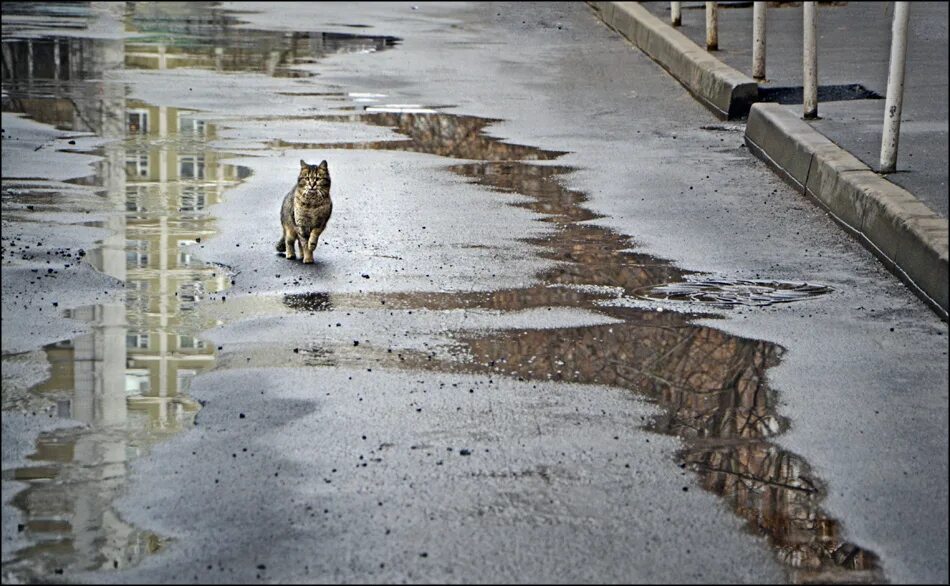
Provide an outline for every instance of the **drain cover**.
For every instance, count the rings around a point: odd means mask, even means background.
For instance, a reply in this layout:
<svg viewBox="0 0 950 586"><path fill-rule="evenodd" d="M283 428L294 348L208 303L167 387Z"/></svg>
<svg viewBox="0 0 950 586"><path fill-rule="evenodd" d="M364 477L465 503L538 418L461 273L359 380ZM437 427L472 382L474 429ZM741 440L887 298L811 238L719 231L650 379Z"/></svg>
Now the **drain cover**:
<svg viewBox="0 0 950 586"><path fill-rule="evenodd" d="M687 301L711 304L718 307L730 307L739 305L754 306L761 306L798 301L815 297L831 292L831 287L797 282L744 280L702 280L656 286L641 290L636 293L641 298L666 301Z"/></svg>

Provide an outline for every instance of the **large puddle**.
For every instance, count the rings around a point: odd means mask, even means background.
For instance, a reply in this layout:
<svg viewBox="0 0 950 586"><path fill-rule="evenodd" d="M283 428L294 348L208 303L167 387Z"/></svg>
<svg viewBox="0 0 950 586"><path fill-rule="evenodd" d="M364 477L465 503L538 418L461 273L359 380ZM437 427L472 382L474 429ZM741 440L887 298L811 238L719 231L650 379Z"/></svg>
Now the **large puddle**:
<svg viewBox="0 0 950 586"><path fill-rule="evenodd" d="M29 485L13 499L27 519L21 528L33 544L4 565L3 572L27 581L48 580L68 571L124 567L163 547L162 537L124 522L112 506L124 487L129 462L156 443L192 425L198 405L187 396L189 378L215 364L215 350L197 335L213 325L197 311L203 298L228 287L226 270L196 260L194 244L216 232L209 209L229 188L248 177L247 169L219 162L226 155L210 147L218 129L196 112L128 100L123 85L106 81L104 72L119 68L202 68L296 77L294 66L337 51L380 51L396 43L393 38L316 33L280 33L234 28L234 17L198 4L177 5L176 12L138 4L121 15L128 31L142 34L130 40L97 40L56 37L3 40L3 108L58 127L111 138L93 175L74 183L97 188L113 235L85 259L98 269L127 282L126 302L77 309L69 315L92 323L92 333L45 347L52 377L31 392L52 402L56 415L87 424L41 435L30 465L3 473ZM787 427L766 382L766 370L780 361L781 347L692 324L695 314L639 309L615 304L617 298L682 298L710 308L800 301L827 292L819 284L703 281L660 259L637 253L631 239L588 222L599 217L584 207L587 195L561 185L571 168L551 162L565 153L506 143L483 133L492 120L437 112L358 112L319 119L393 128L404 140L360 143L306 144L272 140L271 149L383 149L426 153L454 159L447 169L485 188L527 196L515 204L537 213L554 229L545 237L524 239L540 256L557 262L530 287L475 293L334 294L323 290L283 298L290 310L316 311L386 305L391 308L522 310L532 308L580 307L621 321L584 327L453 332L451 358L403 351L398 356L368 344L345 352L387 366L623 387L658 404L665 414L646 424L653 431L682 438L686 444L677 464L696 473L703 487L724 499L754 532L766 535L795 581L878 581L882 576L876 555L841 539L839 523L822 510L823 485L804 460L772 442ZM26 203L41 211L62 205L53 187L40 182L4 182L4 190L17 189L15 216ZM333 348L312 348L311 364L335 364ZM81 25L82 15L58 9L64 27ZM44 17L24 8L23 19Z"/></svg>
<svg viewBox="0 0 950 586"><path fill-rule="evenodd" d="M220 162L227 155L209 146L218 136L218 128L194 111L130 100L123 84L108 81L110 73L123 69L204 68L282 76L296 75L290 67L334 53L383 50L395 44L394 38L314 32L288 34L235 28L236 20L204 3L136 5L119 13L133 39L94 39L63 36L7 37L9 20L23 31L42 28L84 29L89 17L88 6L4 4L4 35L2 46L3 111L21 113L62 130L93 134L111 140L100 150L93 174L70 182L95 194L92 206L108 218L95 224L113 233L89 252L41 250L4 239L5 252L28 261L62 255L73 265L81 259L104 273L125 281L125 301L69 310L65 316L90 323L91 333L44 347L51 368L50 379L32 389L31 406L46 405L52 415L83 424L41 434L31 459L35 464L3 471L5 477L28 485L12 499L25 518L16 529L32 543L3 563L3 578L30 582L54 580L81 570L123 568L163 548L164 538L125 522L112 506L124 489L129 462L168 437L192 427L199 405L187 395L190 378L215 364L216 350L197 335L213 325L196 311L202 299L228 288L227 270L196 259L196 244L217 232L209 208L221 200L225 191L251 175L248 169ZM4 220L31 222L31 213L81 212L62 183L34 179L3 181ZM24 403L5 399L3 408L22 408Z"/></svg>
<svg viewBox="0 0 950 586"><path fill-rule="evenodd" d="M404 150L479 161L449 166L450 170L487 188L526 195L531 200L515 204L543 215L556 228L549 237L525 239L541 256L558 262L555 268L538 275L538 286L464 295L456 293L381 295L370 300L394 309L419 308L442 310L477 308L511 311L540 307L579 307L604 314L622 323L564 328L493 330L484 334L452 332L457 357L433 361L432 355L404 353L397 361L380 351L380 363L407 367L516 377L520 380L546 380L619 386L646 397L663 408L666 414L647 424L652 431L681 437L686 443L678 464L697 473L704 488L723 497L754 532L766 535L796 581L877 581L882 578L876 555L841 539L838 522L821 509L823 486L805 461L770 440L788 427L777 411L775 396L766 383L766 369L777 364L783 350L774 344L732 336L716 329L690 323L697 316L673 311L653 311L610 305L612 299L668 290L702 291L688 296L691 302L708 302L710 307L796 302L829 292L829 288L805 283L705 280L702 288L685 272L660 259L630 251L636 244L619 233L588 223L599 217L583 206L586 194L563 187L560 179L573 170L569 167L528 162L553 160L564 153L511 144L489 137L483 131L491 120L440 113L369 113L326 118L388 127L406 136L405 140L349 144L309 144L272 141L271 148ZM286 305L305 312L327 307L367 306L351 296L312 295L286 297Z"/></svg>

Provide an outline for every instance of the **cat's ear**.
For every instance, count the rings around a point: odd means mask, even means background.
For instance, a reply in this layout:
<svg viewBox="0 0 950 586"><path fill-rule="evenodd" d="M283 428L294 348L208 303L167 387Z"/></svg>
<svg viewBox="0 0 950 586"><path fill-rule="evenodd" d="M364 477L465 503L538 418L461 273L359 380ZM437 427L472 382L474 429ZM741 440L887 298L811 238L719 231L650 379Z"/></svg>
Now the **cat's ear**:
<svg viewBox="0 0 950 586"><path fill-rule="evenodd" d="M328 169L327 160L322 160L318 167L318 170L324 173L328 172Z"/></svg>
<svg viewBox="0 0 950 586"><path fill-rule="evenodd" d="M302 159L300 161L301 169L306 169L309 165Z"/></svg>

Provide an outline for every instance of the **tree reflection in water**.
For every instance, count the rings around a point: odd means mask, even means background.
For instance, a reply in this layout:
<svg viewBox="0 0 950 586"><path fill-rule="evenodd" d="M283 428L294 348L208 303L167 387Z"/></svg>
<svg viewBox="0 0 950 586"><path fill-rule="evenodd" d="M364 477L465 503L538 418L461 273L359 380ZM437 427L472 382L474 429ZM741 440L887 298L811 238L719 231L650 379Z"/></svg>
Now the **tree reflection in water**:
<svg viewBox="0 0 950 586"><path fill-rule="evenodd" d="M387 294L383 296L388 308L464 309L475 308L510 311L541 307L578 307L620 319L623 323L565 328L496 330L486 333L457 332L452 335L464 360L432 360L432 355L404 353L395 364L405 367L511 376L527 380L548 380L624 387L662 406L664 414L649 423L650 430L684 439L680 465L697 473L702 487L723 497L751 528L767 536L796 581L873 581L882 579L877 555L842 540L840 524L821 509L822 487L805 460L769 441L788 426L777 412L774 394L766 383L766 370L778 363L783 349L767 342L742 338L691 323L697 316L605 305L601 302L648 287L684 281L688 274L663 260L630 251L636 245L628 237L586 222L602 217L583 207L587 195L561 186L560 179L572 171L571 167L527 163L555 159L565 153L506 143L483 133L492 120L439 113L370 113L320 118L337 122L359 122L392 128L407 138L401 140L336 144L307 144L273 141L273 148L398 150L480 161L450 166L449 170L490 189L527 195L529 200L512 204L538 213L556 228L549 236L523 239L536 247L538 256L557 261L555 267L538 275L538 285L519 289L472 293ZM334 300L336 304L364 303L344 296Z"/></svg>

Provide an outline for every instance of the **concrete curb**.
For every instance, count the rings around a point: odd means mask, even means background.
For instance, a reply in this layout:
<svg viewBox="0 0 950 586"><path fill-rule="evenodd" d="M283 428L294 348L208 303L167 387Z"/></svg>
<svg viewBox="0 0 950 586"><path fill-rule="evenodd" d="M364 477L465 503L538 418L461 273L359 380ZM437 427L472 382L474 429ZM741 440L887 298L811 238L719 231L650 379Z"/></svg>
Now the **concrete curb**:
<svg viewBox="0 0 950 586"><path fill-rule="evenodd" d="M752 106L745 131L745 140L751 151L765 161L787 181L815 200L882 260L884 264L927 302L946 320L948 316L948 221L938 216L910 193L880 176L855 157L818 132L792 112L779 104L761 103Z"/></svg>
<svg viewBox="0 0 950 586"><path fill-rule="evenodd" d="M749 115L745 136L746 142L752 152L765 161L786 180L816 201L857 238L946 321L948 314L948 221L938 216L910 193L881 177L859 160L778 104L753 103L758 100L758 85L753 79L724 64L682 34L635 2L589 1L590 5L604 23L621 34L662 66L704 104L722 118L734 119Z"/></svg>
<svg viewBox="0 0 950 586"><path fill-rule="evenodd" d="M726 65L695 44L684 35L650 13L636 2L588 2L604 23L624 36L662 66L704 104L722 118L731 119L745 117L752 103L758 100L758 84L751 78Z"/></svg>

